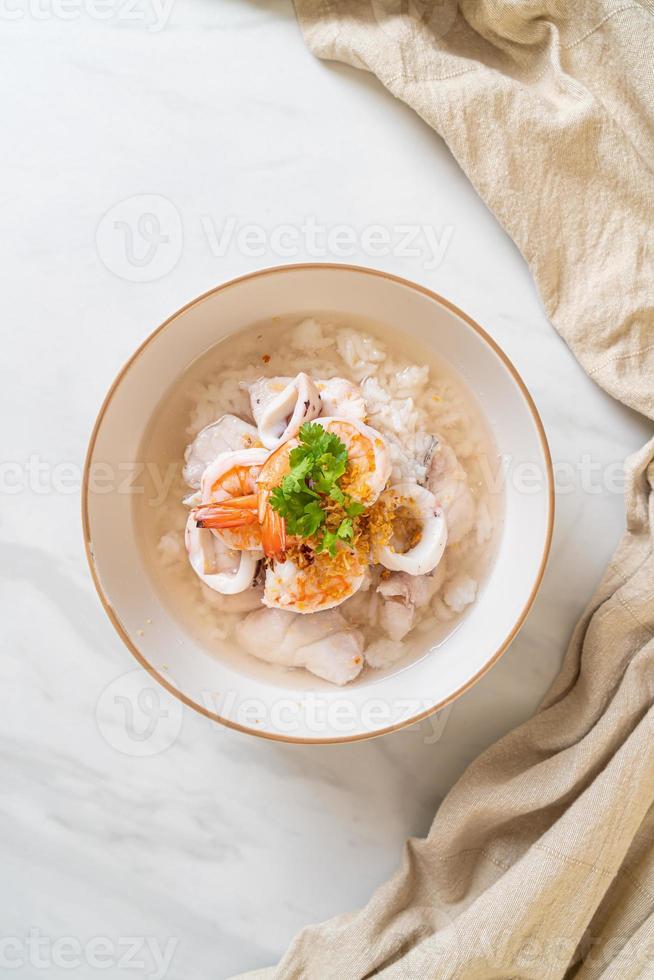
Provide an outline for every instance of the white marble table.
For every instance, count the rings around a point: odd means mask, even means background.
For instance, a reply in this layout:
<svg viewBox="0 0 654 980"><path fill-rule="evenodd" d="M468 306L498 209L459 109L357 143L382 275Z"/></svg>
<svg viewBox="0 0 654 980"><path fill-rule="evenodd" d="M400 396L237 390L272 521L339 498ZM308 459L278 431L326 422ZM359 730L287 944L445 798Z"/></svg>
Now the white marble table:
<svg viewBox="0 0 654 980"><path fill-rule="evenodd" d="M165 7L142 0L132 9L122 0L107 8L88 0L18 0L2 7L3 140L2 583L2 795L0 804L1 974L21 977L166 976L175 980L208 980L274 961L302 924L360 905L397 864L405 836L425 833L439 800L478 751L532 712L557 670L567 638L623 528L623 504L614 475L624 456L644 442L649 427L591 384L547 322L522 258L473 191L438 137L369 77L348 68L317 63L304 47L290 3L191 0ZM158 322L188 299L220 281L261 266L313 259L353 261L402 274L442 292L480 321L512 357L536 397L562 478L552 556L542 590L525 627L501 662L434 727L429 724L370 742L329 748L275 744L228 732L188 710L153 755L120 739L120 713L108 718L106 688L135 666L101 609L87 573L79 522L79 478L86 442L102 396L122 362ZM130 222L140 205L122 201L153 194L160 227L143 226L130 261L98 228L102 220ZM373 255L363 231L375 224L388 233L390 254ZM397 226L425 226L406 255ZM157 968L154 957L168 954L173 960Z"/></svg>

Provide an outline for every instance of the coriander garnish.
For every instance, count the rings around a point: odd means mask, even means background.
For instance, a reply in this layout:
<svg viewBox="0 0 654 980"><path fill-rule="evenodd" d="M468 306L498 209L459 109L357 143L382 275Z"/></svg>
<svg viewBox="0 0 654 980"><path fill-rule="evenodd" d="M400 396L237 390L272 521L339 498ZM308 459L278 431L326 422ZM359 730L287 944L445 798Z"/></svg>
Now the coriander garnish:
<svg viewBox="0 0 654 980"><path fill-rule="evenodd" d="M353 500L341 490L338 481L346 473L348 458L347 448L337 435L314 423L304 423L299 433L300 444L289 452L290 471L284 478L280 486L273 489L270 498L270 504L285 520L288 534L305 538L316 537L318 552L325 551L335 557L338 542L351 542L354 537L354 519L364 511L363 505ZM340 506L345 515L335 529L323 529L328 515L324 505L329 499Z"/></svg>

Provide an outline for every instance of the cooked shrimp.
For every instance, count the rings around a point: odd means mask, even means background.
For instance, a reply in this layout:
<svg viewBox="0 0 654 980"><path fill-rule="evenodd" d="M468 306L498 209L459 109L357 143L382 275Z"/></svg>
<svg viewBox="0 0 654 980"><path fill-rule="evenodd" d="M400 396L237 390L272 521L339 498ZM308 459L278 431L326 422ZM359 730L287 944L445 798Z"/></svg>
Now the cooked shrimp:
<svg viewBox="0 0 654 980"><path fill-rule="evenodd" d="M324 552L314 555L310 564L302 568L289 558L284 561L274 561L272 567L267 568L266 573L263 601L266 606L298 613L310 613L335 607L357 592L364 581L366 568L355 555L346 548L340 548L335 558Z"/></svg>
<svg viewBox="0 0 654 980"><path fill-rule="evenodd" d="M212 529L230 548L261 551L261 534L257 514L256 479L269 454L265 449L246 449L238 451L220 454L212 464L207 467L203 474L200 489L202 504L191 511L199 527Z"/></svg>
<svg viewBox="0 0 654 980"><path fill-rule="evenodd" d="M198 526L193 511L186 522L185 543L191 566L203 583L216 592L226 595L234 595L242 592L251 587L255 577L258 561L257 555L251 551L240 551L229 548L224 541L218 538L209 531Z"/></svg>
<svg viewBox="0 0 654 980"><path fill-rule="evenodd" d="M321 398L315 383L308 374L302 372L292 379L280 378L260 379L249 386L252 411L257 425L260 439L264 446L271 450L296 435L303 423L313 420L321 411Z"/></svg>
<svg viewBox="0 0 654 980"><path fill-rule="evenodd" d="M249 653L268 662L289 667L303 667L317 676L336 684L343 685L354 679L360 672L364 663L363 653L364 639L360 631L351 627L339 611L335 610L319 613L300 622L292 613L276 609L261 609L252 613L236 626L237 639Z"/></svg>
<svg viewBox="0 0 654 980"><path fill-rule="evenodd" d="M474 526L475 518L475 502L469 487L466 473L450 445L439 437L435 437L427 459L427 487L434 495L443 509L447 521L449 543L454 544L462 540Z"/></svg>
<svg viewBox="0 0 654 980"><path fill-rule="evenodd" d="M322 417L315 420L316 423L338 436L345 445L348 452L348 463L346 472L341 481L341 488L355 500L361 502L367 507L373 504L385 487L391 473L391 464L390 455L385 440L377 430L358 421L339 417Z"/></svg>
<svg viewBox="0 0 654 980"><path fill-rule="evenodd" d="M265 467L260 475L260 515L264 553L274 559L272 566L266 569L263 603L268 606L299 613L309 613L333 608L357 592L365 580L366 567L349 548L342 546L334 557L325 552L311 554L310 561L302 568L290 557L286 557L287 546L292 542L287 539L284 519L272 509L268 501L271 487L264 482L270 476ZM280 452L278 468L288 467L288 455Z"/></svg>
<svg viewBox="0 0 654 980"><path fill-rule="evenodd" d="M407 482L390 487L383 498L392 514L392 534L390 540L379 543L373 542L377 561L390 570L406 572L411 575L423 575L434 569L442 557L447 541L447 527L443 511L433 494L416 484Z"/></svg>
<svg viewBox="0 0 654 980"><path fill-rule="evenodd" d="M380 433L360 422L334 417L314 419L315 423L338 435L348 450L348 466L341 482L342 489L354 499L370 506L378 497L389 478L391 469L390 459L386 445ZM257 481L259 493L258 514L262 530L262 544L266 555L283 561L286 548L285 521L270 507L269 498L272 490L279 485L290 470L290 451L300 443L294 438L285 442L272 452L262 467Z"/></svg>
<svg viewBox="0 0 654 980"><path fill-rule="evenodd" d="M327 417L332 416L363 422L365 421L367 413L367 407L360 388L355 384L341 377L335 377L330 379L316 381L316 386L320 395L322 406L322 414Z"/></svg>
<svg viewBox="0 0 654 980"><path fill-rule="evenodd" d="M257 480L257 506L258 518L261 529L261 541L265 556L283 559L286 549L287 542L285 521L270 505L269 500L272 490L279 485L290 470L290 464L289 457L291 450L299 444L297 439L290 439L271 453L259 473Z"/></svg>
<svg viewBox="0 0 654 980"><path fill-rule="evenodd" d="M233 548L262 548L266 556L282 559L286 549L286 532L284 519L268 504L272 490L280 484L290 468L289 455L292 448L298 445L297 439L291 439L269 454L266 450L252 450L237 454L223 454L206 470L202 480L202 499L204 504L195 510L200 526L213 529Z"/></svg>
<svg viewBox="0 0 654 980"><path fill-rule="evenodd" d="M194 489L199 488L202 475L207 466L215 460L218 455L226 452L255 447L260 444L257 428L234 415L226 414L216 421L204 427L196 436L185 452L184 478L187 484Z"/></svg>

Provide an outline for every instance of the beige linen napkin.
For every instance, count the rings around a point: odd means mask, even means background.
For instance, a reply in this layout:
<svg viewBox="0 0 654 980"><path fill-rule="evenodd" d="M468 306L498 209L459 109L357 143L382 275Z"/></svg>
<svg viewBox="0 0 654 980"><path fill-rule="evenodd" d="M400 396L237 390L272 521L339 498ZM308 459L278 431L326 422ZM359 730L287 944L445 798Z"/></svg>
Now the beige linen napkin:
<svg viewBox="0 0 654 980"><path fill-rule="evenodd" d="M654 975L654 470L654 440L627 462L627 532L573 636L562 670L536 716L488 750L469 768L440 807L427 839L408 841L402 868L361 910L303 930L278 967L247 976L323 980L458 978L628 978ZM650 4L621 0L460 0L337 0L295 0L307 42L317 55L368 69L442 135L475 187L519 246L532 271L549 316L591 377L622 402L654 419L654 301L652 239L654 224L654 10Z"/></svg>

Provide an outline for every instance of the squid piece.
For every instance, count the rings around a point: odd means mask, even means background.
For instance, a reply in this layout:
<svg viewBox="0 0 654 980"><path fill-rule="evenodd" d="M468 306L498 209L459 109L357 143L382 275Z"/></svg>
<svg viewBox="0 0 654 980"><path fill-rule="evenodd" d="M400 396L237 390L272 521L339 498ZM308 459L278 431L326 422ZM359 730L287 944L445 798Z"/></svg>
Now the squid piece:
<svg viewBox="0 0 654 980"><path fill-rule="evenodd" d="M352 629L340 612L333 610L316 614L309 619L300 619L287 611L264 608L250 614L237 625L236 631L239 642L249 653L267 662L288 667L302 667L317 676L337 685L343 685L353 680L362 670L364 663L363 651L364 643L363 634L358 630Z"/></svg>
<svg viewBox="0 0 654 980"><path fill-rule="evenodd" d="M393 534L389 542L375 546L376 560L389 570L405 572L413 576L423 575L432 571L441 559L448 540L448 529L442 509L431 492L413 483L408 482L395 485L385 492L385 498L394 514L393 523Z"/></svg>
<svg viewBox="0 0 654 980"><path fill-rule="evenodd" d="M193 489L199 489L202 475L207 466L213 462L220 453L256 447L260 445L257 428L234 415L228 414L203 428L186 448L183 475L186 482Z"/></svg>
<svg viewBox="0 0 654 980"><path fill-rule="evenodd" d="M322 408L320 395L314 381L308 374L302 372L292 379L280 378L261 378L248 387L252 410L257 425L260 442L271 451L281 444L297 435L302 424L314 420L320 413Z"/></svg>
<svg viewBox="0 0 654 980"><path fill-rule="evenodd" d="M195 516L191 512L187 522L185 534L185 543L191 566L196 574L207 587L224 595L235 595L249 589L253 584L257 570L258 558L256 554L250 551L238 551L230 548L209 530L198 527Z"/></svg>

